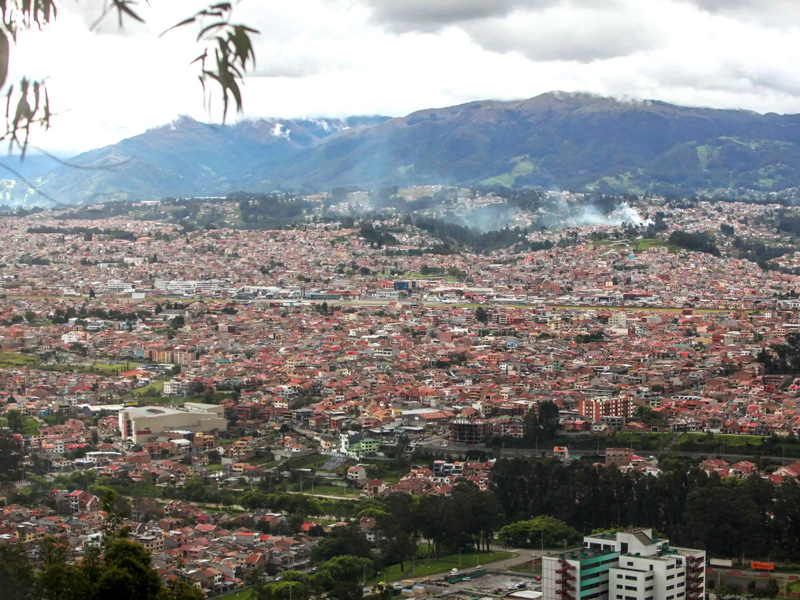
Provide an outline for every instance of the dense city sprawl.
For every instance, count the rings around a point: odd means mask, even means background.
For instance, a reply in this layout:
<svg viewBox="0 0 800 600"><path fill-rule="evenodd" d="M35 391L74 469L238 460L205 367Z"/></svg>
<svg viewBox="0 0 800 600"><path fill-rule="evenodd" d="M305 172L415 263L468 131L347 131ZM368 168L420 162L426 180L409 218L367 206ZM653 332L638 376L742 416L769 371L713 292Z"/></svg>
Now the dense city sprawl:
<svg viewBox="0 0 800 600"><path fill-rule="evenodd" d="M0 552L6 564L32 564L54 578L53 564L85 578L99 551L108 554L95 581L113 582L112 566L136 563L150 589L131 596L194 598L254 589L260 600L299 600L324 593L343 600L369 593L392 595L391 580L419 582L416 561L501 562L516 556L530 564L530 549L562 551L593 531L641 526L744 564L748 558L796 559L800 551L800 441L800 280L795 242L800 220L791 207L661 198L610 200L566 206L563 225L544 224L544 195L523 201L482 193L418 189L381 196L362 194L282 198L293 221L273 229L263 205L270 198L149 202L118 208L30 211L0 217L0 497ZM455 221L454 197L468 214L503 216L508 226L485 232ZM46 598L59 586L29 571ZM638 536L644 547L659 555L670 546Z"/></svg>

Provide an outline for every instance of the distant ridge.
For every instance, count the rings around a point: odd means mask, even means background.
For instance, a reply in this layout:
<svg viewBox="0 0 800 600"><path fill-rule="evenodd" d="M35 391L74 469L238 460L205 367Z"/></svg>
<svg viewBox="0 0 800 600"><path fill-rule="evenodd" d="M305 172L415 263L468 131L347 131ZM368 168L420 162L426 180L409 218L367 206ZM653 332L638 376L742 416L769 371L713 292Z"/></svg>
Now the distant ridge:
<svg viewBox="0 0 800 600"><path fill-rule="evenodd" d="M110 146L71 159L79 165L127 161L124 167L112 170L84 171L60 167L40 177L41 188L62 203L83 204L113 200L201 194L224 194L234 190L268 191L275 189L314 190L342 186L368 188L390 185L437 184L531 185L549 189L594 190L612 192L744 195L777 192L793 195L800 186L800 115L757 114L751 111L682 107L655 100L617 99L582 93L552 92L522 101L479 101L451 107L420 110L402 118L360 117L343 120L257 120L224 127L202 124L186 117ZM7 201L19 201L23 185Z"/></svg>

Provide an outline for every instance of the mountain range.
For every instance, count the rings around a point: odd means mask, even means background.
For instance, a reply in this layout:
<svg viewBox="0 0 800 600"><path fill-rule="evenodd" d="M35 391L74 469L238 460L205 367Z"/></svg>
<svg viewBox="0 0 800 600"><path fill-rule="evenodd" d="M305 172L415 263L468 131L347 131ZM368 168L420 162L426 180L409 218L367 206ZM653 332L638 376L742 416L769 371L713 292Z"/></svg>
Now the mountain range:
<svg viewBox="0 0 800 600"><path fill-rule="evenodd" d="M480 101L447 108L421 110L404 117L355 117L348 119L269 119L246 121L227 126L208 125L186 117L107 147L83 153L47 172L27 173L44 194L36 194L26 185L7 186L6 203L41 203L43 198L66 204L87 204L125 199L138 200L172 196L223 195L235 190L268 191L277 189L324 190L334 187L370 188L395 185L444 184L535 186L547 189L594 190L610 192L748 195L754 193L781 192L792 196L800 185L800 115L761 114L749 111L683 107L659 101L622 100L579 93L552 92L522 101Z"/></svg>

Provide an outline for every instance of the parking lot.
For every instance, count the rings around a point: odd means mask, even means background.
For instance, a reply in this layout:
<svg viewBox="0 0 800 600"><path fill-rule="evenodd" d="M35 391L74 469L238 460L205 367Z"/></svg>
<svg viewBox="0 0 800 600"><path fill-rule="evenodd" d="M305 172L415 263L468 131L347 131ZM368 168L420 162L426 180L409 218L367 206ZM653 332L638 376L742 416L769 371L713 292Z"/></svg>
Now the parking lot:
<svg viewBox="0 0 800 600"><path fill-rule="evenodd" d="M523 590L530 591L541 591L541 582L534 577L509 571L507 572L492 572L478 576L467 575L464 579L452 582L446 587L427 582L423 583L428 594L446 596L453 600L468 600L476 596L487 596L504 597Z"/></svg>

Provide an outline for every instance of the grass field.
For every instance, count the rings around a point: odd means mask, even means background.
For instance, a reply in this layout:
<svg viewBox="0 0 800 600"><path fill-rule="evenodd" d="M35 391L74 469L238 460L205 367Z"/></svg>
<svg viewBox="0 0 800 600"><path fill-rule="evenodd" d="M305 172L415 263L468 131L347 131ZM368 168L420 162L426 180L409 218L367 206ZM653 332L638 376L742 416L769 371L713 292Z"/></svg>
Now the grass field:
<svg viewBox="0 0 800 600"><path fill-rule="evenodd" d="M10 352L2 352L0 355L0 368L11 368L32 367L36 367L41 363L41 359L20 353Z"/></svg>
<svg viewBox="0 0 800 600"><path fill-rule="evenodd" d="M788 458L800 456L800 444L782 439L778 439L768 436L721 434L693 433L684 433L673 449L677 451L693 452L701 452L720 455L725 454L730 454L772 456L781 456Z"/></svg>
<svg viewBox="0 0 800 600"><path fill-rule="evenodd" d="M724 434L714 434L710 437L705 433L684 433L677 443L678 446L690 444L694 444L715 447L721 445L723 441L726 448L734 448L738 446L753 445L757 446L763 444L763 436Z"/></svg>
<svg viewBox="0 0 800 600"><path fill-rule="evenodd" d="M69 363L47 364L38 366L43 370L61 372L71 372L87 374L95 374L109 377L113 377L118 375L126 369L126 365L118 363Z"/></svg>
<svg viewBox="0 0 800 600"><path fill-rule="evenodd" d="M405 572L401 571L400 564L391 565L376 577L367 583L377 583L381 581L392 581L401 580L407 577L423 577L448 572L453 568L470 569L483 564L505 559L515 555L511 552L482 552L480 553L462 553L459 561L459 554L441 556L438 561L434 559L420 559L404 562Z"/></svg>
<svg viewBox="0 0 800 600"><path fill-rule="evenodd" d="M250 600L252 595L253 598L255 589L251 588L240 590L222 596L218 596L216 600L221 600L225 599L230 600Z"/></svg>
<svg viewBox="0 0 800 600"><path fill-rule="evenodd" d="M0 368L10 369L27 367L46 371L88 373L112 377L125 370L126 364L121 363L103 362L75 363L44 363L39 357L13 352L1 352L0 357ZM134 369L137 365L126 365Z"/></svg>
<svg viewBox="0 0 800 600"><path fill-rule="evenodd" d="M26 418L21 433L25 435L33 435L38 434L39 430L39 423L36 419L30 418ZM0 427L8 427L7 419L0 419Z"/></svg>
<svg viewBox="0 0 800 600"><path fill-rule="evenodd" d="M137 389L132 393L136 396L140 397L150 395L155 393L155 396L160 396L163 389L164 381L158 380L159 381L154 381L147 385Z"/></svg>
<svg viewBox="0 0 800 600"><path fill-rule="evenodd" d="M656 248L667 247L670 251L679 250L678 248L670 245L666 240L660 239L637 239L615 240L600 240L591 242L591 245L596 247L607 246L622 250L626 249L636 253Z"/></svg>
<svg viewBox="0 0 800 600"><path fill-rule="evenodd" d="M616 432L610 436L602 438L595 437L584 439L565 436L559 436L553 440L554 445L563 445L568 446L578 454L591 454L598 449L602 451L607 447L629 447L642 452L661 450L675 434L671 432L650 432L646 433L630 432Z"/></svg>
<svg viewBox="0 0 800 600"><path fill-rule="evenodd" d="M339 486L325 485L319 485L315 484L313 487L313 494L317 494L342 497L357 497L361 494L361 489L352 489ZM307 493L312 493L312 487L310 482L305 482L303 485L303 491Z"/></svg>

